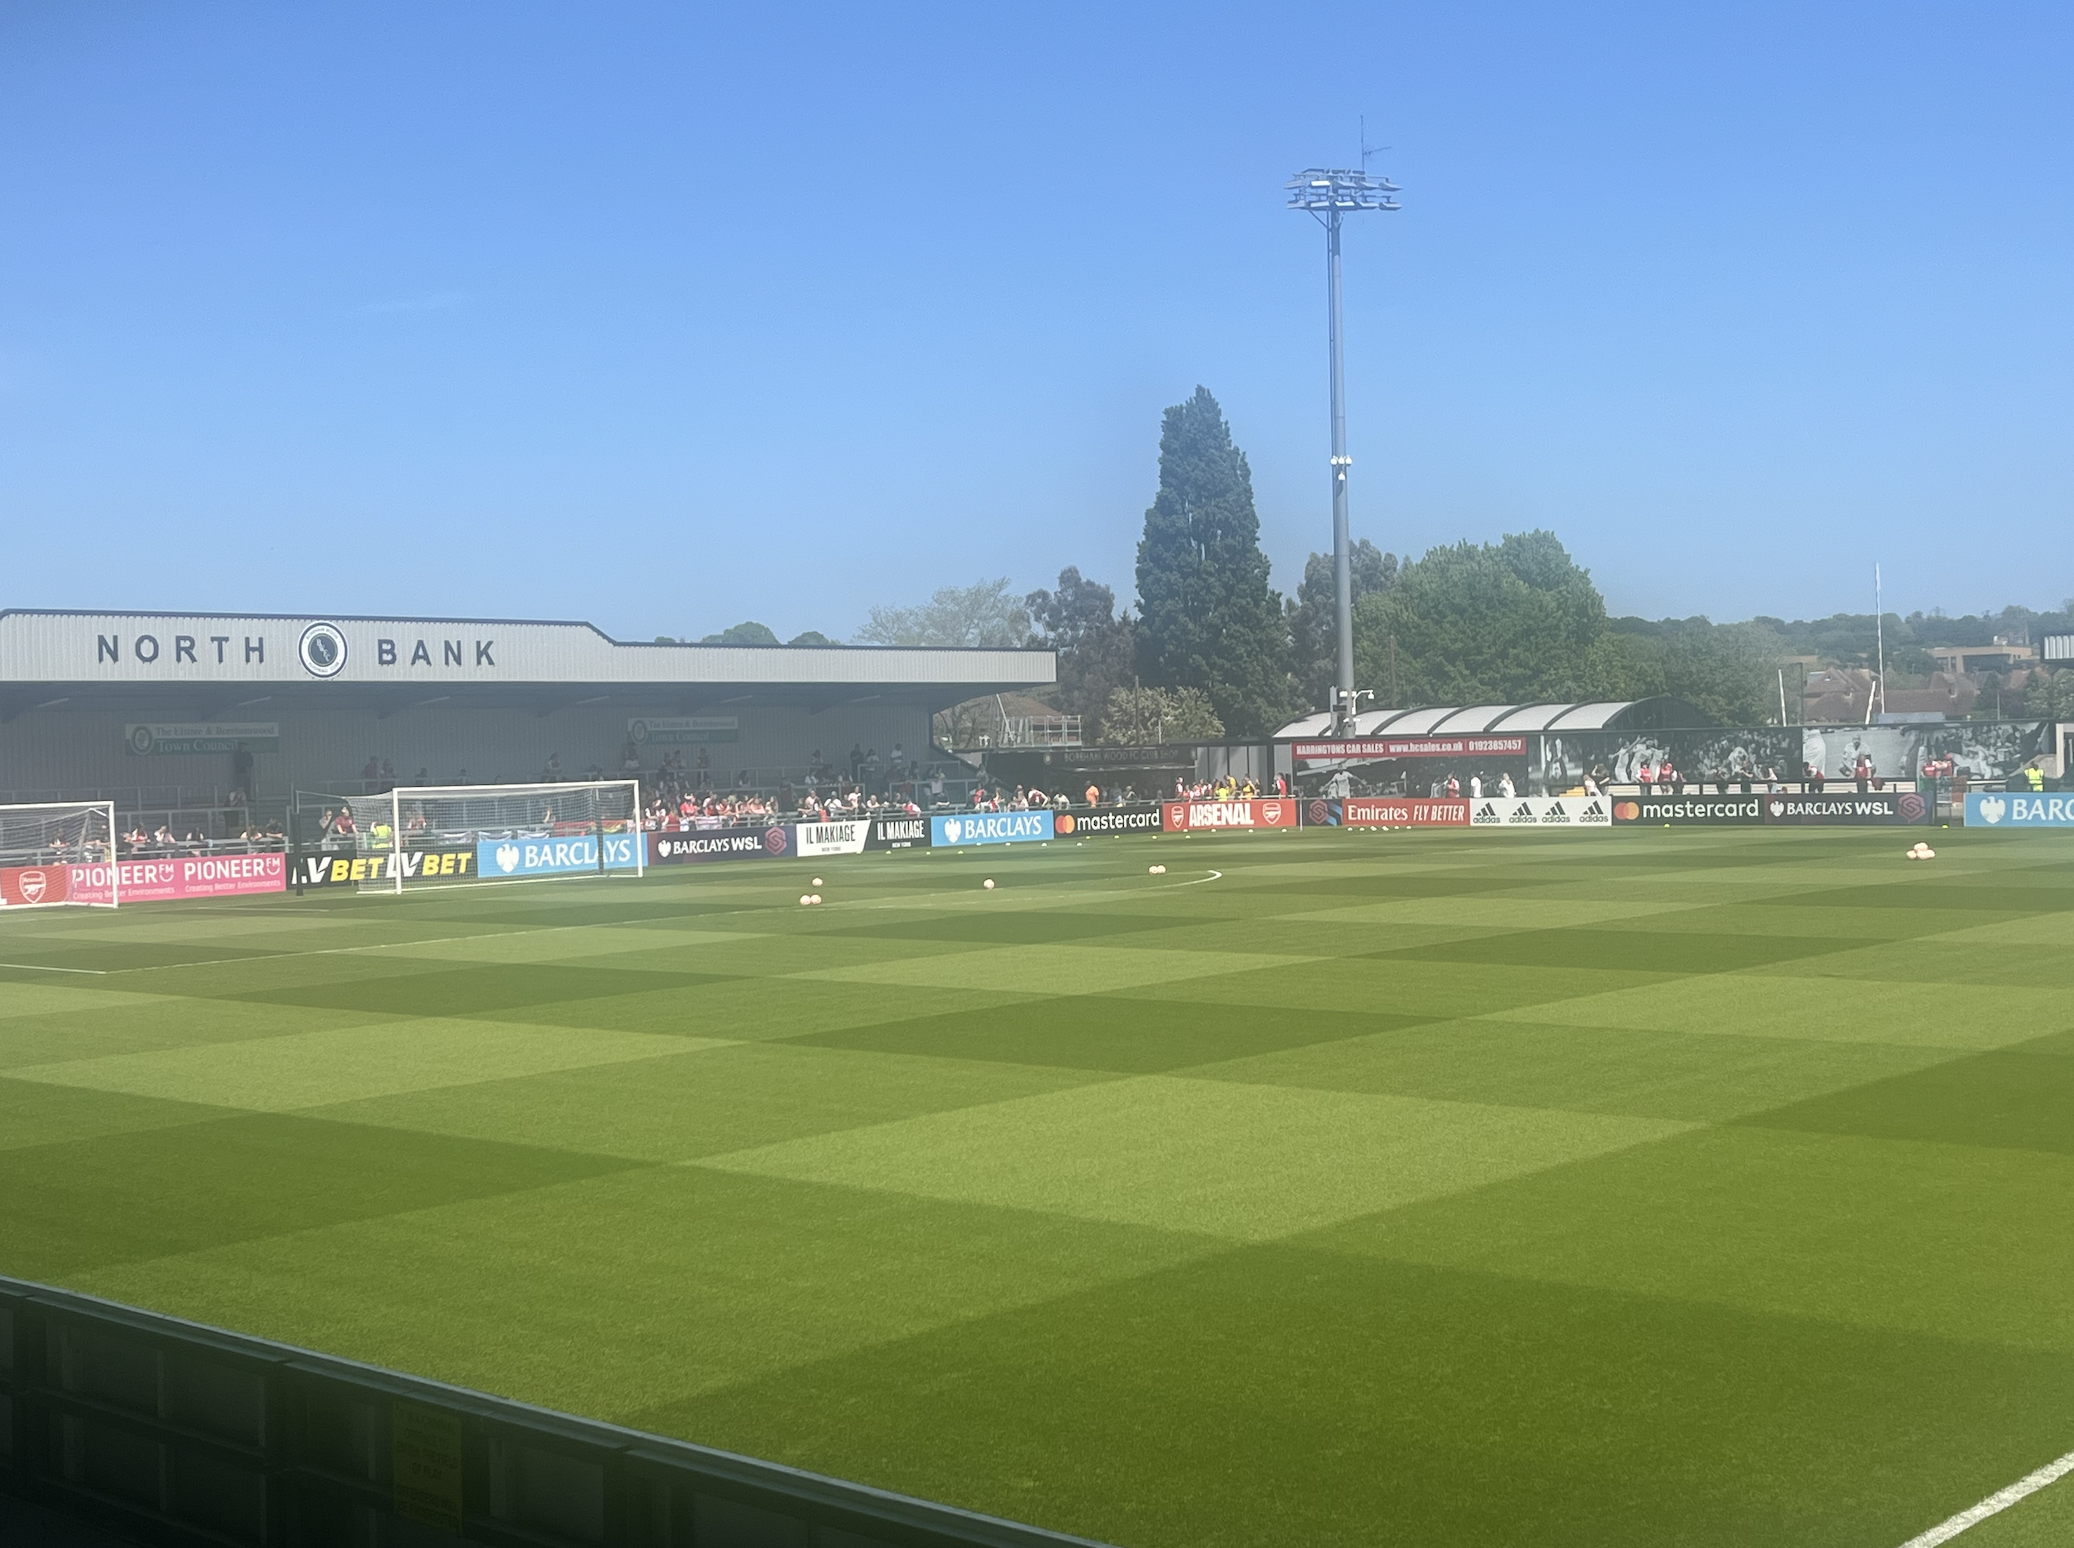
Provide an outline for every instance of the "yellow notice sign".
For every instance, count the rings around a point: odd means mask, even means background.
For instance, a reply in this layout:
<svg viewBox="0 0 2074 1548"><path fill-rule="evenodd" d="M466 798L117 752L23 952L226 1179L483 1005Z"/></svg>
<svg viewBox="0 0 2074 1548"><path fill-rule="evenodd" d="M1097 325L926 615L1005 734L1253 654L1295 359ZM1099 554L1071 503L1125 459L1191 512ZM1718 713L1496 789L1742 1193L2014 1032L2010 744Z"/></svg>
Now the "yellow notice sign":
<svg viewBox="0 0 2074 1548"><path fill-rule="evenodd" d="M462 1440L459 1416L406 1403L392 1404L394 1507L400 1516L459 1534L462 1526Z"/></svg>

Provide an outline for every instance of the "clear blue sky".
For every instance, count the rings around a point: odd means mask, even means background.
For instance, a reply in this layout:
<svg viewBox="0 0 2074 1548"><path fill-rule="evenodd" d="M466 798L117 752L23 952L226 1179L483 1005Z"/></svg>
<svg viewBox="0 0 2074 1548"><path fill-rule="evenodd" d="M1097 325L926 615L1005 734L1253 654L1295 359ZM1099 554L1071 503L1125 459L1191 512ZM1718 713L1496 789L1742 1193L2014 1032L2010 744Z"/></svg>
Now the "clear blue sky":
<svg viewBox="0 0 2074 1548"><path fill-rule="evenodd" d="M848 634L869 607L1000 574L1034 587L1071 562L1127 594L1163 407L1208 384L1249 456L1278 585L1329 542L1321 233L1279 203L1290 171L1354 157L1361 113L1406 206L1349 233L1347 291L1354 530L1395 552L1542 525L1558 531L1622 613L1805 616L1867 608L1875 557L1892 607L2052 606L2074 591L2074 11L2063 6L773 7L12 3L0 9L0 604L579 616L624 637L700 634L743 619Z"/></svg>

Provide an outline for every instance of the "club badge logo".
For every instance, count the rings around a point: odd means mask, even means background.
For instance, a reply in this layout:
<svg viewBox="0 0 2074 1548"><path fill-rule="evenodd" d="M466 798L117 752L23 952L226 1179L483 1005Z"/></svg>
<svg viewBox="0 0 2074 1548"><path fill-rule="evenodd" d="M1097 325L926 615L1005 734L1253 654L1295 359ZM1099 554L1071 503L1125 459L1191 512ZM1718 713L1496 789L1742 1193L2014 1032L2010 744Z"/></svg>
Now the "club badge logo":
<svg viewBox="0 0 2074 1548"><path fill-rule="evenodd" d="M328 622L317 622L305 629L298 643L298 659L309 674L322 680L337 676L346 664L348 654L347 641L337 626Z"/></svg>

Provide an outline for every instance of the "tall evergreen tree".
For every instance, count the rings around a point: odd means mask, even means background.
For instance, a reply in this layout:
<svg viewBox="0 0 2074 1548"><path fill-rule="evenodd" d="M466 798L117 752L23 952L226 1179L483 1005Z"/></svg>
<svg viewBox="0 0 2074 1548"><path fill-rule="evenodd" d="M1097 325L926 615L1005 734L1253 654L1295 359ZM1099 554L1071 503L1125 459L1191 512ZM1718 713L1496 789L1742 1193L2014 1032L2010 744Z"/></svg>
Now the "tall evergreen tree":
<svg viewBox="0 0 2074 1548"><path fill-rule="evenodd" d="M1286 718L1288 638L1280 597L1269 585L1269 561L1261 551L1248 464L1232 440L1218 403L1200 385L1188 401L1165 411L1161 435L1159 492L1147 514L1137 557L1139 659L1144 676L1155 686L1200 688L1207 694L1230 736L1264 736Z"/></svg>

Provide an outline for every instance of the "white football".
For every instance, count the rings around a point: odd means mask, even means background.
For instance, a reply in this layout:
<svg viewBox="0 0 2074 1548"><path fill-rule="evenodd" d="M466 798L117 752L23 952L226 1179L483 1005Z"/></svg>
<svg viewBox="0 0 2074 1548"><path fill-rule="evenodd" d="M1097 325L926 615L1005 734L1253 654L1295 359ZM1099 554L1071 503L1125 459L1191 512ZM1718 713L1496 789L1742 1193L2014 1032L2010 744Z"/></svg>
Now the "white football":
<svg viewBox="0 0 2074 1548"><path fill-rule="evenodd" d="M1936 852L1932 849L1926 849L1923 853L1922 858L1927 859L1934 859Z"/></svg>
<svg viewBox="0 0 2074 1548"><path fill-rule="evenodd" d="M814 905L820 905L823 900L821 894L815 893L810 896L810 902Z"/></svg>
<svg viewBox="0 0 2074 1548"><path fill-rule="evenodd" d="M819 877L812 878L812 885L817 888L824 885L823 879Z"/></svg>
<svg viewBox="0 0 2074 1548"><path fill-rule="evenodd" d="M802 894L799 898L799 902L801 906L808 906L812 901L811 895Z"/></svg>
<svg viewBox="0 0 2074 1548"><path fill-rule="evenodd" d="M989 878L984 880L983 887L988 890L992 890L996 887L993 879Z"/></svg>

